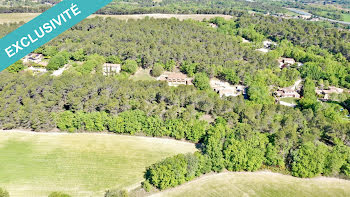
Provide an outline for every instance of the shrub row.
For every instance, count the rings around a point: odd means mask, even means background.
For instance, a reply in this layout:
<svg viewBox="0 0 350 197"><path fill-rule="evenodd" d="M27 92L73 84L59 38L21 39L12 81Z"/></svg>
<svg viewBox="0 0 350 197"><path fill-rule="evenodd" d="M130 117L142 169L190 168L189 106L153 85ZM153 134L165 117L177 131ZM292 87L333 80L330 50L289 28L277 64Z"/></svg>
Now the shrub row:
<svg viewBox="0 0 350 197"><path fill-rule="evenodd" d="M60 130L72 132L79 131L108 131L118 133L125 133L133 135L137 133L142 133L147 135L160 137L165 136L173 137L177 139L186 139L196 143L206 135L206 128L210 125L205 121L194 119L187 120L183 119L175 119L163 120L158 116L147 116L144 111L136 110L132 111L125 111L115 116L108 114L105 112L94 112L90 113L65 111L54 115L54 117L57 126Z"/></svg>
<svg viewBox="0 0 350 197"><path fill-rule="evenodd" d="M328 146L321 142L306 142L302 144L288 153L281 152L278 146L273 143L273 135L255 132L248 126L243 124L237 124L237 128L228 128L226 124L217 120L216 124L212 125L207 131L204 142L204 148L202 153L197 152L193 154L182 155L182 154L171 157L157 163L147 168L145 175L146 180L143 185L146 190L150 190L150 184L161 190L179 185L196 177L211 171L220 172L225 169L231 171L255 171L261 169L265 166L271 167L289 173L294 176L299 177L314 177L319 175L334 176L340 175L350 177L350 148L340 143L332 147Z"/></svg>

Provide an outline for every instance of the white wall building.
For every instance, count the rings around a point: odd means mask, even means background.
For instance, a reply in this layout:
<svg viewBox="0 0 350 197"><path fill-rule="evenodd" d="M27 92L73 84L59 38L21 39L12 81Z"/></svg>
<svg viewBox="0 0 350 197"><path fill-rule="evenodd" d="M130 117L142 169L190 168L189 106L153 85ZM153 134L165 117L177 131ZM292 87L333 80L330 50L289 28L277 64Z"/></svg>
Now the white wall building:
<svg viewBox="0 0 350 197"><path fill-rule="evenodd" d="M121 65L119 64L115 64L105 63L103 66L103 75L109 76L110 75L114 75L120 73L121 69Z"/></svg>

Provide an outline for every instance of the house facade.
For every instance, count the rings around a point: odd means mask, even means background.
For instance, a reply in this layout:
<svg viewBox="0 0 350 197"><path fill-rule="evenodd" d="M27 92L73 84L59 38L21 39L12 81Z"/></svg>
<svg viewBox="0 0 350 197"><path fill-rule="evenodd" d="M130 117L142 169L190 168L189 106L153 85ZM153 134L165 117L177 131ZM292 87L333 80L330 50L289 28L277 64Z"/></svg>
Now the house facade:
<svg viewBox="0 0 350 197"><path fill-rule="evenodd" d="M283 57L278 59L279 65L279 66L281 69L284 68L288 67L296 63L296 61L292 58L285 58Z"/></svg>
<svg viewBox="0 0 350 197"><path fill-rule="evenodd" d="M186 75L182 73L174 72L164 72L162 75L157 78L157 80L162 81L167 81L169 86L187 85L193 85L192 82L193 78L190 78Z"/></svg>
<svg viewBox="0 0 350 197"><path fill-rule="evenodd" d="M121 64L115 64L105 63L103 66L103 75L107 76L114 75L120 73L121 69Z"/></svg>
<svg viewBox="0 0 350 197"><path fill-rule="evenodd" d="M237 97L236 96L247 94L246 93L246 86L240 85L232 85L227 82L224 82L217 79L211 79L210 81L210 85L214 91L218 93L221 96L219 97L227 96L225 97L231 96Z"/></svg>
<svg viewBox="0 0 350 197"><path fill-rule="evenodd" d="M299 98L301 97L299 93L296 91L290 88L282 88L280 89L276 91L275 90L275 95L280 98L285 98L289 97L294 98Z"/></svg>

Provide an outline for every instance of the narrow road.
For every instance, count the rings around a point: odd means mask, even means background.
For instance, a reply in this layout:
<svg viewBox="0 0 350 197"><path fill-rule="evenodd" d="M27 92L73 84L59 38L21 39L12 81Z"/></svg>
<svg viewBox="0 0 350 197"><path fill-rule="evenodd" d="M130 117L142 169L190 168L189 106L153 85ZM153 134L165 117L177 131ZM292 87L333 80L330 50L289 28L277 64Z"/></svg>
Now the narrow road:
<svg viewBox="0 0 350 197"><path fill-rule="evenodd" d="M294 8L285 8L288 9L290 11L294 12L298 14L309 16L313 15L314 16L322 20L331 21L329 22L334 22L347 25L350 25L350 22L340 21L327 18L322 17L315 15L314 15L303 10L296 9Z"/></svg>

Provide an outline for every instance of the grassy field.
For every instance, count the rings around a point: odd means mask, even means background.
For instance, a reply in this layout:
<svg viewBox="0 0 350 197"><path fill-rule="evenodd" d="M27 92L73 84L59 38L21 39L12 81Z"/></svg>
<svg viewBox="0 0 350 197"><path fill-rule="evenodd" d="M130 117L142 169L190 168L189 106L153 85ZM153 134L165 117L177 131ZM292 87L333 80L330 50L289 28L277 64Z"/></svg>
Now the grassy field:
<svg viewBox="0 0 350 197"><path fill-rule="evenodd" d="M0 24L7 23L19 22L24 21L22 22L27 22L39 15L40 14L34 13L3 13L1 14L0 15Z"/></svg>
<svg viewBox="0 0 350 197"><path fill-rule="evenodd" d="M181 197L186 196L197 197L213 197L217 196L220 197L243 196L247 197L250 196L271 197L269 196L278 197L337 197L337 196L341 197L350 196L350 181L332 178L325 178L303 179L293 177L275 173L267 172L239 172L235 173L227 172L229 173L224 173L205 176L183 185L163 192L154 194L152 197L159 197L163 196L170 197Z"/></svg>
<svg viewBox="0 0 350 197"><path fill-rule="evenodd" d="M350 14L343 14L344 21L346 22L350 22Z"/></svg>
<svg viewBox="0 0 350 197"><path fill-rule="evenodd" d="M287 98L282 98L279 100L292 104L297 104L299 99L290 97L285 97Z"/></svg>
<svg viewBox="0 0 350 197"><path fill-rule="evenodd" d="M298 14L294 12L291 11L287 11L285 14L292 17L297 16L298 16Z"/></svg>
<svg viewBox="0 0 350 197"><path fill-rule="evenodd" d="M151 76L150 73L150 69L142 69L140 68L134 75L130 76L130 79L134 81L152 81L157 80Z"/></svg>
<svg viewBox="0 0 350 197"><path fill-rule="evenodd" d="M202 21L204 19L210 19L219 16L228 19L232 18L231 16L227 15L207 14L209 15L201 14L193 14L189 15L175 14L141 14L137 15L92 15L88 18L97 17L95 16L106 17L110 17L123 20L134 19L142 19L148 16L148 17L159 18L170 18L174 17L180 20L183 20L190 19ZM14 22L20 22L22 21L27 22L39 15L38 13L13 13L9 14L5 13L7 14L0 14L0 24Z"/></svg>
<svg viewBox="0 0 350 197"><path fill-rule="evenodd" d="M167 139L113 135L105 134L72 134L17 132L6 132L0 131L0 186L8 190L11 196L20 197L35 197L46 196L53 191L63 191L75 197L82 196L103 196L105 190L113 188L130 189L139 186L143 178L143 174L146 167L166 157L180 153L192 152L196 150L194 144Z"/></svg>

